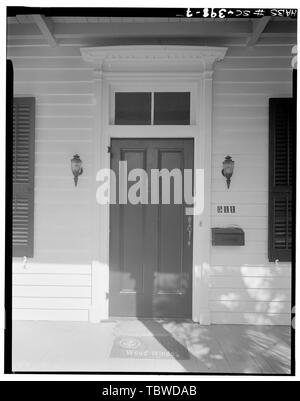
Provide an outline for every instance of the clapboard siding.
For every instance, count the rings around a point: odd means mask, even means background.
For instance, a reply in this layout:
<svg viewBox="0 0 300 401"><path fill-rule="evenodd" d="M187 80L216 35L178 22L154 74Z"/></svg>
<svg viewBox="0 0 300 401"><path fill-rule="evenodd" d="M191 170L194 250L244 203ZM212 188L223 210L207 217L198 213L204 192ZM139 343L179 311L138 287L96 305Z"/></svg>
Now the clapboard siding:
<svg viewBox="0 0 300 401"><path fill-rule="evenodd" d="M84 135L89 135L90 129L83 129L79 130L75 129L39 129L38 131L39 137L39 141L50 142L55 142L55 141L59 142L64 141L66 142L75 141L77 142L86 141L86 136ZM60 163L57 162L58 167L62 167L62 160L60 160ZM47 164L47 162L42 159L39 163ZM87 161L86 165L89 167L92 165ZM57 168L56 163L52 168Z"/></svg>
<svg viewBox="0 0 300 401"><path fill-rule="evenodd" d="M252 94L258 94L262 93L270 97L274 94L277 96L284 93L291 93L292 87L292 83L289 81L285 81L261 82L227 82L229 81L223 82L214 82L214 93L218 92L220 94L245 94L243 93Z"/></svg>
<svg viewBox="0 0 300 401"><path fill-rule="evenodd" d="M243 58L239 58L231 59L226 58L215 66L215 71L236 70L252 71L252 72L256 69L269 70L273 71L279 69L290 69L290 56L285 58L276 58L275 54L273 58L258 57L246 58L248 59Z"/></svg>
<svg viewBox="0 0 300 401"><path fill-rule="evenodd" d="M64 69L73 70L90 70L85 61L81 58L77 59L75 63L72 58L40 58L31 59L33 58L22 58L14 57L14 65L16 71L21 70L29 69L33 71L48 70L60 70ZM287 66L287 61L286 63L282 62L281 67ZM10 49L17 46L9 46Z"/></svg>
<svg viewBox="0 0 300 401"><path fill-rule="evenodd" d="M263 93L242 93L238 94L230 93L232 94L215 92L214 95L214 110L217 111L217 107L237 107L240 109L245 108L251 110L252 107L256 107L260 106L264 108L266 107L266 103L265 103L267 94Z"/></svg>
<svg viewBox="0 0 300 401"><path fill-rule="evenodd" d="M55 238L53 238L53 236L48 235L42 236L42 232L36 242L36 246L40 248L41 249L47 249L47 247L51 242L51 246L55 249L57 250L61 247L61 242L64 242L64 249L70 249L70 250L77 246L78 249L83 248L88 248L89 246L90 238L86 236L87 237L78 237L65 239L65 233L63 233Z"/></svg>
<svg viewBox="0 0 300 401"><path fill-rule="evenodd" d="M237 154L238 160L238 164L244 166L248 166L249 170L250 168L257 168L257 167L261 168L262 172L265 173L264 169L268 167L268 161L264 158L262 158L260 154L247 152L249 153L243 153L243 156L241 160ZM217 166L222 167L222 160L220 160L220 154L223 154L221 153L217 153L215 150L212 156L212 164L215 168ZM216 135L215 131L213 135ZM241 149L244 151L247 149Z"/></svg>
<svg viewBox="0 0 300 401"><path fill-rule="evenodd" d="M32 95L38 97L40 93L41 95L46 94L55 94L55 95L59 94L63 95L67 93L74 95L81 94L79 95L86 94L90 94L93 92L93 88L92 83L88 82L61 82L59 83L55 82L51 83L47 82L41 82L37 84L28 82L20 82L16 81L14 86L15 90L15 93L25 94L28 93L32 93Z"/></svg>
<svg viewBox="0 0 300 401"><path fill-rule="evenodd" d="M230 187L232 191L238 191L238 190L246 192L250 190L254 193L256 188L259 192L265 189L268 182L267 176L263 172L259 175L254 180L248 181L237 175L233 178L232 178ZM219 178L212 182L212 191L220 191L226 189L226 183L223 178ZM226 146L226 148L224 152L225 156L229 154L232 156L233 160L237 159L234 153L230 152L230 146ZM263 157L264 152L263 149L259 150Z"/></svg>
<svg viewBox="0 0 300 401"><path fill-rule="evenodd" d="M91 259L91 253L89 249L85 249L81 247L77 248L76 250L74 246L68 248L64 247L63 250L61 246L55 248L49 242L47 247L46 243L43 248L36 247L35 256L35 260L46 261L51 264L64 263L69 264L71 260L75 263L86 263L87 260ZM44 218L46 219L50 219L50 216L45 215ZM66 221L66 225L67 223L71 224L72 223Z"/></svg>
<svg viewBox="0 0 300 401"><path fill-rule="evenodd" d="M276 46L273 39L273 46L257 46L253 49L236 46L230 48L224 60L216 65L213 87L213 109L212 202L211 219L212 227L222 227L233 224L241 227L245 232L245 247L229 247L215 246L211 248L210 289L211 323L254 324L290 324L291 303L290 305L291 267L289 263L274 264L268 261L268 126L268 97L291 97L292 72L291 65L291 46ZM225 179L221 176L222 162L228 153L236 163L229 190L227 189ZM235 214L217 214L217 207L221 205L234 205L236 210Z"/></svg>
<svg viewBox="0 0 300 401"><path fill-rule="evenodd" d="M239 288L255 289L257 288L262 289L277 288L282 289L286 289L290 288L290 279L285 277L263 277L265 276L257 277L253 276L249 277L244 276L240 277L211 277L210 281L210 285L214 288L224 288L228 289L228 288L232 289Z"/></svg>
<svg viewBox="0 0 300 401"><path fill-rule="evenodd" d="M71 145L69 141L61 141L57 142L47 141L42 141L36 140L36 153L57 153L68 154ZM92 145L91 141L87 140L81 140L76 143L75 147L78 146L78 150L81 150L81 153L92 153ZM56 121L55 125L66 125L66 124L70 125L71 124L65 121ZM84 177L80 177L85 179L90 177ZM76 125L75 120L72 124ZM46 125L49 121L45 121ZM79 129L78 125L76 128ZM82 126L84 123L82 121Z"/></svg>
<svg viewBox="0 0 300 401"><path fill-rule="evenodd" d="M61 309L68 310L72 309L79 310L88 310L90 306L90 298L46 298L24 297L13 297L13 308L20 309Z"/></svg>
<svg viewBox="0 0 300 401"><path fill-rule="evenodd" d="M36 309L71 309L84 310L88 312L91 302L91 269L90 265L76 265L40 263L29 262L25 264L15 259L13 266L13 304L15 309L28 309L27 315L31 310L34 315Z"/></svg>
<svg viewBox="0 0 300 401"><path fill-rule="evenodd" d="M222 312L229 313L227 312L244 313L265 313L278 314L282 313L286 314L291 313L291 302L282 302L274 301L276 302L269 301L271 302L259 301L255 302L251 301L247 302L248 301L240 301L224 300L222 301L211 301L209 305L212 312Z"/></svg>
<svg viewBox="0 0 300 401"><path fill-rule="evenodd" d="M78 94L75 96L67 94L39 94L37 95L38 101L38 105L55 105L59 106L64 105L79 105L83 106L88 105L94 105L95 101L93 94L87 93L83 93L85 94Z"/></svg>
<svg viewBox="0 0 300 401"><path fill-rule="evenodd" d="M87 320L91 303L91 228L92 220L90 210L91 195L93 136L95 102L92 70L82 59L78 48L54 49L34 46L18 47L8 47L8 56L12 58L15 68L15 81L14 86L16 95L30 95L36 97L35 187L35 200L34 257L28 261L25 269L20 261L14 262L13 287L13 315L14 319L71 320ZM71 170L70 160L77 152L83 160L84 173L80 178L76 189Z"/></svg>
<svg viewBox="0 0 300 401"><path fill-rule="evenodd" d="M18 285L14 285L13 290L13 296L18 297L41 297L64 298L84 298L91 297L91 291L90 286L72 286L70 287L46 285L48 286L22 285L24 286Z"/></svg>
<svg viewBox="0 0 300 401"><path fill-rule="evenodd" d="M259 57L270 58L268 57L274 58L291 57L291 46L284 46L280 45L278 46L256 46L253 48L250 46L235 46L229 47L226 55L226 59L239 58L248 58Z"/></svg>
<svg viewBox="0 0 300 401"><path fill-rule="evenodd" d="M227 312L221 311L223 312L211 312L211 324L236 324L259 325L291 325L291 315L282 313L275 314L267 313L248 313L244 312L240 313L234 312Z"/></svg>
<svg viewBox="0 0 300 401"><path fill-rule="evenodd" d="M15 308L12 315L13 319L18 320L44 320L67 321L87 321L89 316L87 310L74 310L56 309L52 310L48 309L21 309Z"/></svg>
<svg viewBox="0 0 300 401"><path fill-rule="evenodd" d="M224 258L229 259L231 255L234 257L242 259L243 258L245 254L264 255L265 255L265 249L267 245L267 241L249 241L247 235L245 235L245 245L242 247L236 247L236 249L226 249L229 247L225 247L224 252L222 248L223 247L217 246L214 247L212 253L212 260L216 260L214 259L219 256L220 252L222 252L224 256ZM233 258L232 261L234 260Z"/></svg>
<svg viewBox="0 0 300 401"><path fill-rule="evenodd" d="M39 118L45 118L51 116L52 118L61 117L79 118L84 117L89 118L93 118L94 109L93 109L92 105L84 105L86 104L78 105L74 104L70 105L52 104L38 104L36 111L36 116Z"/></svg>
<svg viewBox="0 0 300 401"><path fill-rule="evenodd" d="M13 276L13 285L25 285L48 286L78 286L91 287L91 275L85 275L53 274L18 274Z"/></svg>
<svg viewBox="0 0 300 401"><path fill-rule="evenodd" d="M66 82L82 82L91 81L93 77L93 71L91 68L77 69L64 69L15 69L15 73L19 76L18 82L34 82L36 85L40 82L59 82L57 83Z"/></svg>
<svg viewBox="0 0 300 401"><path fill-rule="evenodd" d="M237 105L233 106L225 104L215 106L215 112L214 117L217 121L217 119L230 119L234 118L238 119L245 118L268 118L268 109L267 105L253 105L249 107L242 105ZM245 127L248 131L252 131L250 127Z"/></svg>
<svg viewBox="0 0 300 401"><path fill-rule="evenodd" d="M222 201L228 204L249 204L249 196L251 199L251 205L258 204L266 204L268 197L268 191L255 191L256 194L254 198L252 195L254 194L250 191L232 191L224 193L224 191L214 191L212 194L212 204L217 205L219 202L221 195L222 197ZM220 172L220 166L217 167L218 172Z"/></svg>
<svg viewBox="0 0 300 401"><path fill-rule="evenodd" d="M267 259L267 252L261 249L259 253L255 251L255 245L249 252L246 247L243 252L236 253L236 250L224 251L220 249L214 251L211 256L211 264L214 265L221 265L221 264L237 266L247 264L249 263L249 260L251 260L253 264L259 264L263 260ZM228 248L230 247L225 247Z"/></svg>
<svg viewBox="0 0 300 401"><path fill-rule="evenodd" d="M70 202L74 202L74 204L84 204L88 202L85 190L80 190L74 199L74 192L72 187L70 190L64 190L64 199L62 200L58 199L54 192L50 192L46 190L40 190L38 195L35 199L36 203L47 204L70 204ZM63 165L56 165L58 166L53 166L52 170L52 174L55 172L63 174L66 173L67 167ZM49 165L39 165L40 174L44 173L45 175L49 173Z"/></svg>
<svg viewBox="0 0 300 401"><path fill-rule="evenodd" d="M241 82L245 82L249 83L258 82L264 83L277 81L279 82L290 81L292 74L291 68L279 69L274 69L272 70L263 68L259 69L252 69L246 68L244 69L232 69L234 70L226 69L219 69L215 71L214 76L215 83L220 82L232 82L236 83Z"/></svg>
<svg viewBox="0 0 300 401"><path fill-rule="evenodd" d="M36 152L35 155L36 164L44 163L50 166L52 164L57 164L55 163L61 164L65 164L66 166L65 159L65 158L69 157L69 153L71 152L50 152L48 153ZM80 186L78 186L76 190L77 191L81 191ZM80 143L78 143L78 152L80 149ZM82 176L79 178L84 178L87 176ZM52 189L48 187L49 191Z"/></svg>
<svg viewBox="0 0 300 401"><path fill-rule="evenodd" d="M29 263L25 265L20 259L16 258L14 262L13 269L13 274L22 274L26 273L31 274L67 274L71 275L75 274L82 275L91 275L91 266L88 264L58 264L60 263L55 264L39 263L37 262L33 263Z"/></svg>
<svg viewBox="0 0 300 401"><path fill-rule="evenodd" d="M15 69L15 94L36 96L35 211L35 256L25 268L19 259L14 265L14 319L87 320L91 298L92 218L89 206L93 195L91 191L93 181L93 136L95 99L92 68L83 61L78 47L91 45L89 37L60 38L60 46L52 48L45 44L41 37L8 39L8 57L12 59ZM245 38L225 38L194 39L191 44L229 46L225 60L216 63L213 84L212 192L211 226L215 227L235 224L245 229L245 247L211 247L210 288L211 323L289 324L291 267L288 263L270 264L267 257L268 225L268 97L291 97L291 48L296 42L295 37L262 37L254 48L244 46ZM229 153L235 161L235 169L229 191L221 174L223 158ZM84 174L80 177L76 190L70 171L70 160L76 152L83 160ZM231 215L216 213L219 205L236 205L236 213Z"/></svg>
<svg viewBox="0 0 300 401"><path fill-rule="evenodd" d="M210 301L244 301L251 302L255 301L274 302L289 302L291 293L289 289L279 289L281 288L273 289L264 289L266 288L258 289L234 289L228 288L226 289L212 288L210 292Z"/></svg>
<svg viewBox="0 0 300 401"><path fill-rule="evenodd" d="M263 228L267 229L268 227L268 222L267 218L259 217L255 217L251 216L251 218L238 216L238 213L234 214L230 214L232 215L225 214L221 214L218 216L212 216L211 223L213 227L219 226L217 225L219 224L224 225L225 226L233 224L234 225L238 225L243 227L243 229L252 229ZM220 200L221 205L222 204L222 200Z"/></svg>
<svg viewBox="0 0 300 401"><path fill-rule="evenodd" d="M210 270L210 274L211 278L216 277L246 277L244 278L251 277L286 277L290 278L291 276L290 266L281 264L274 267L273 262L268 265L259 265L241 266L243 267L237 266L212 266Z"/></svg>
<svg viewBox="0 0 300 401"><path fill-rule="evenodd" d="M68 46L60 47L38 46L14 46L9 48L8 56L12 59L25 59L29 60L33 58L42 59L54 58L59 59L71 59L74 63L78 61L82 63L82 59L79 47L74 47Z"/></svg>
<svg viewBox="0 0 300 401"><path fill-rule="evenodd" d="M37 130L41 129L66 129L64 128L73 129L83 129L81 128L90 129L93 127L93 119L89 116L77 116L76 118L72 117L64 116L63 117L59 116L54 117L50 115L51 116L37 116L36 121L36 126Z"/></svg>

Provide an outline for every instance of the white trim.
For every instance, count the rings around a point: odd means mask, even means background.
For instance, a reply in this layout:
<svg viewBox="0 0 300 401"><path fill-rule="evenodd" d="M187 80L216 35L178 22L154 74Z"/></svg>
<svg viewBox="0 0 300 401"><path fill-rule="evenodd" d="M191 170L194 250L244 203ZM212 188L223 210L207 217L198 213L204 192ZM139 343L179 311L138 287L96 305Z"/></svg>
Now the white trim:
<svg viewBox="0 0 300 401"><path fill-rule="evenodd" d="M110 105L109 116L109 121L104 121L106 129L110 130L111 134L110 136L118 135L120 128L114 125L115 102L114 101L116 92L151 92L151 125L145 126L145 130L149 130L150 136L154 135L161 130L163 136L165 132L167 135L170 130L170 126L168 126L164 129L158 126L153 127L154 113L154 92L190 92L191 96L190 100L191 102L190 125L184 127L185 129L196 125L197 113L195 113L196 107L197 82L189 82L180 75L176 74L169 83L170 77L168 77L167 83L164 78L163 82L157 83L157 79L152 76L152 82L145 82L144 76L133 76L126 73L126 79L121 80L114 75L110 75L108 79L108 73L105 73L105 78L109 80L109 101ZM137 129L137 125L129 127L127 125L127 131L138 131L140 136L141 129ZM178 129L178 124L173 127ZM182 125L180 130L182 132ZM161 76L157 77L161 79Z"/></svg>
<svg viewBox="0 0 300 401"><path fill-rule="evenodd" d="M84 60L98 67L111 70L115 62L120 65L123 62L127 63L129 61L131 65L129 69L133 68L134 64L142 62L158 64L162 71L162 68L165 62L170 69L170 64L179 63L183 62L189 65L194 64L198 66L194 71L201 71L199 67L204 71L212 68L213 62L221 60L225 57L227 48L221 47L193 46L161 45L137 45L133 46L127 45L125 46L113 46L93 47L81 48L81 53ZM125 69L121 67L121 71ZM183 65L181 65L183 71Z"/></svg>
<svg viewBox="0 0 300 401"><path fill-rule="evenodd" d="M174 138L179 137L194 138L194 167L205 170L205 214L194 217L193 284L193 293L192 316L194 321L203 324L210 324L208 272L210 267L210 243L211 173L212 99L212 70L215 61L223 59L228 48L205 47L199 46L115 46L111 47L82 48L81 52L85 61L90 62L95 66L95 87L96 109L94 147L95 151L94 166L94 177L100 168L110 168L110 158L107 150L111 137L145 137L158 138L167 137ZM175 88L179 86L189 91L193 87L195 115L194 125L184 126L161 127L157 126L114 126L110 124L110 110L112 89L124 87L129 84L142 89L166 86L171 84ZM94 192L91 197L91 204L94 214L93 239L92 284L92 306L90 312L90 321L97 322L108 317L108 285L109 263L109 206L100 206L96 204L95 199L97 184L95 181ZM155 72L145 71L149 66L153 66ZM136 68L141 69L137 74Z"/></svg>

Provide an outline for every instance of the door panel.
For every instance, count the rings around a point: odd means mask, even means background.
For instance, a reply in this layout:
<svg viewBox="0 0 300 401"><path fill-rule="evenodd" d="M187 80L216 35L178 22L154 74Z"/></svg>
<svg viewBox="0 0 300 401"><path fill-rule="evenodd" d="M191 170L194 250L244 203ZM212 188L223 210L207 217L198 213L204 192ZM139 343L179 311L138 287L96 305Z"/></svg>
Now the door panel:
<svg viewBox="0 0 300 401"><path fill-rule="evenodd" d="M110 206L110 282L109 307L111 316L162 317L191 318L192 282L192 246L188 244L188 235L187 230L188 218L185 214L185 203L174 204L174 179L171 179L171 204L162 204L162 180L160 180L160 195L158 204L118 204ZM176 168L182 171L186 168L193 169L193 139L113 139L111 143L112 154L111 163L111 168L115 171L117 179L117 200L119 196L119 161L127 161L128 173L135 168L143 168L148 174L149 179L148 186L149 202L151 198L151 188L150 183L151 169L166 169L170 171ZM128 188L135 182L128 182ZM182 200L184 184L182 181Z"/></svg>
<svg viewBox="0 0 300 401"><path fill-rule="evenodd" d="M143 284L142 280L143 274L143 263L140 262L143 260L143 243L144 221L143 217L144 211L142 205L134 205L128 204L120 206L120 228L122 240L120 242L120 256L121 286L120 291L125 292L140 292ZM145 152L140 150L122 151L122 160L127 161L128 171L132 170L134 168L145 168ZM128 192L129 185L127 185L127 190Z"/></svg>

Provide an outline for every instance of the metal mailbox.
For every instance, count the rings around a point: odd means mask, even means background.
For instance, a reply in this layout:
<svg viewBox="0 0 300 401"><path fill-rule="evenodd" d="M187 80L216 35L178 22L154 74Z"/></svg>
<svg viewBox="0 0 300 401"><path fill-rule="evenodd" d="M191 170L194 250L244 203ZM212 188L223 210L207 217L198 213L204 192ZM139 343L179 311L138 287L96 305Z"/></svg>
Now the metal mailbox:
<svg viewBox="0 0 300 401"><path fill-rule="evenodd" d="M245 245L245 237L244 232L241 228L233 227L229 227L225 228L212 228L212 245L215 246L241 246Z"/></svg>

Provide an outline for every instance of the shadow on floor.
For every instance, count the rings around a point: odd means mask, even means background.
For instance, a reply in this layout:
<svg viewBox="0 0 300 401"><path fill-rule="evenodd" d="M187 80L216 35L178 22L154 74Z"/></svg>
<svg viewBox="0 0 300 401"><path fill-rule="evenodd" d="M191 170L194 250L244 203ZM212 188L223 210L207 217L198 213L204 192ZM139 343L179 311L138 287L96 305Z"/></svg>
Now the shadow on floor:
<svg viewBox="0 0 300 401"><path fill-rule="evenodd" d="M226 373L242 373L289 374L291 357L290 345L291 329L286 326L213 325L209 326L201 326L190 321L183 321L159 319L127 320L119 320L106 323L94 324L83 322L15 321L13 325L13 371L37 371L116 372L149 372L156 373L171 372ZM116 341L119 338L139 338L144 346L144 351L148 349L150 353L125 356L111 355ZM150 352L154 349L154 358Z"/></svg>
<svg viewBox="0 0 300 401"><path fill-rule="evenodd" d="M175 358L185 371L217 373L289 374L291 361L290 344L290 327L280 326L258 326L236 325L218 325L204 326L188 321L157 319L144 319L135 321L118 321L116 332L120 335L126 336L130 335L140 337L147 335L153 336L169 354L174 354L177 346L179 357ZM173 341L165 341L170 337ZM187 349L186 354L181 349ZM132 330L128 329L131 325Z"/></svg>

